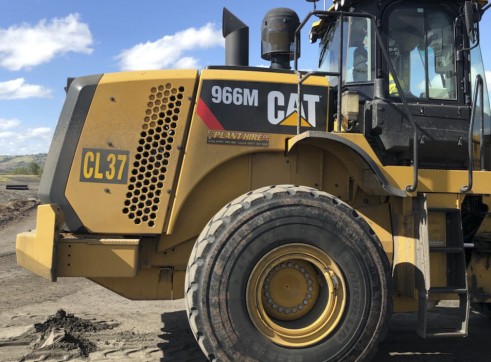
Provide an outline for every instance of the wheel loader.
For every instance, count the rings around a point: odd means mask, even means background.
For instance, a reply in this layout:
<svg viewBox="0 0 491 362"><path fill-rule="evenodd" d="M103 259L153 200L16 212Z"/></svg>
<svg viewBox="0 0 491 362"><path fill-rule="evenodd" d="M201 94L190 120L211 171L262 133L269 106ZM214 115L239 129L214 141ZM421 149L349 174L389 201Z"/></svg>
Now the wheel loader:
<svg viewBox="0 0 491 362"><path fill-rule="evenodd" d="M479 22L489 6L486 1L337 0L324 10L313 9L301 22L294 10L279 8L268 11L261 24L261 51L270 68L248 66L248 27L225 8L222 29L226 40L226 64L199 70L153 70L94 75L68 80L66 97L41 179L36 231L18 234L16 244L18 265L54 282L60 277L83 277L132 300L164 300L184 298L190 326L204 355L211 361L363 361L372 359L387 330L391 313L414 312L419 317L415 333L425 337L467 337L471 305L489 311L491 303L491 136L490 109L480 48ZM301 49L309 46L319 47L318 65L307 71L297 69ZM427 317L430 309L448 300L453 307L454 317L437 322Z"/></svg>

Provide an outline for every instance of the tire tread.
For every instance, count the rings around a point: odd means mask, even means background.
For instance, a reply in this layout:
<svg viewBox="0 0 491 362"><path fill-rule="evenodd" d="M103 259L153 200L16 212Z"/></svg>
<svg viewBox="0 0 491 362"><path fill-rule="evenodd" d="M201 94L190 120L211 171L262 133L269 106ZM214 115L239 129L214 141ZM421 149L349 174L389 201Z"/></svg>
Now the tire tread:
<svg viewBox="0 0 491 362"><path fill-rule="evenodd" d="M234 220L235 216L247 209L268 200L286 195L292 196L300 194L313 199L319 199L330 203L340 210L361 227L372 240L373 244L380 256L385 254L381 244L375 233L361 215L343 201L336 197L325 192L306 186L284 185L274 185L260 188L242 195L225 206L208 222L198 238L191 254L186 273L185 288L185 303L192 331L201 348L210 361L216 361L218 357L213 343L210 339L208 331L204 331L199 328L201 316L199 312L199 287L203 277L202 272L205 257L208 253L217 235ZM359 360L370 360L376 352L377 348L369 345ZM377 333L383 337L387 332L390 319L385 317L385 321L378 321L382 324L377 328ZM381 258L384 270L390 271L390 266L387 258ZM385 293L391 293L391 283L387 282L387 290L381 291ZM391 306L390 302L385 313L391 314ZM377 336L371 340L378 340Z"/></svg>

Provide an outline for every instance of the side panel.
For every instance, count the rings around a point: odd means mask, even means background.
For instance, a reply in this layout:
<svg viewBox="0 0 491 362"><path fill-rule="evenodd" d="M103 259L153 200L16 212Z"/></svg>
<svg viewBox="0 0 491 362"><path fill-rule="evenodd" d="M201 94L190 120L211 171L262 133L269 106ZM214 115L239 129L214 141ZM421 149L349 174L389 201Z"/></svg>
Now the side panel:
<svg viewBox="0 0 491 362"><path fill-rule="evenodd" d="M284 153L287 139L296 134L298 114L295 107L298 100L296 93L297 76L292 73L278 73L251 71L223 70L204 70L201 75L195 112L192 119L187 145L169 223L166 229L167 234L172 234L178 218L184 205L197 186L215 169L229 161L248 154L273 152ZM328 85L325 77L311 77L306 83L304 90L302 120L302 131L308 129L326 130L328 99ZM225 187L239 193L231 192L237 196L243 192L232 183ZM207 194L212 200L216 195ZM207 205L200 206L206 210Z"/></svg>
<svg viewBox="0 0 491 362"><path fill-rule="evenodd" d="M197 78L197 72L190 70L116 73L104 75L99 83L76 148L65 193L67 198L86 229L93 233L146 234L160 234L163 228L189 119L189 112Z"/></svg>

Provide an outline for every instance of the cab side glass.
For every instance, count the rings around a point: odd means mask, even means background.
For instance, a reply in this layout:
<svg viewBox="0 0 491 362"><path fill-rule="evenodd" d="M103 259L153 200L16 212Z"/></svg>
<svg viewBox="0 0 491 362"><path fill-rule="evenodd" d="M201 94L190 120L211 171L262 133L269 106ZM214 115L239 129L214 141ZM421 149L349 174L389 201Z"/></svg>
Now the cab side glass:
<svg viewBox="0 0 491 362"><path fill-rule="evenodd" d="M343 84L349 83L372 82L374 77L374 67L372 45L374 37L371 30L371 24L370 19L346 16L343 21L343 37L342 41L343 61L342 71L343 73ZM320 59L319 70L329 72L339 72L341 32L341 24L338 19L325 33L320 44ZM332 86L336 86L339 83L337 77L329 77L329 81Z"/></svg>
<svg viewBox="0 0 491 362"><path fill-rule="evenodd" d="M455 59L455 43L452 17L443 10L408 7L401 6L392 10L388 18L388 50L391 62L395 70L404 94L408 98L433 99L442 99L453 100L457 99ZM393 76L389 74L389 96L399 96L395 85Z"/></svg>
<svg viewBox="0 0 491 362"><path fill-rule="evenodd" d="M483 79L483 100L484 104L480 105L480 97L477 97L476 114L479 115L480 111L481 107L483 107L484 113L484 135L488 137L487 142L491 142L490 136L491 134L491 115L489 97L488 89L486 79L486 77L481 50L479 46L472 48L470 55L471 59L471 77L472 95L475 91L475 80L478 73ZM474 127L474 134L475 136L479 135L480 127L479 116L477 116L476 121Z"/></svg>

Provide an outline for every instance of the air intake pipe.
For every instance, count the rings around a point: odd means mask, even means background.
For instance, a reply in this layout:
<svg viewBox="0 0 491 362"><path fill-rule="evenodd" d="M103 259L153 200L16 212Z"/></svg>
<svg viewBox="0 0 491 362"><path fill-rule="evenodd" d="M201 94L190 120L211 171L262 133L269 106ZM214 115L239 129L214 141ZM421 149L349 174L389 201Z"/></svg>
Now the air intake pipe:
<svg viewBox="0 0 491 362"><path fill-rule="evenodd" d="M265 16L262 23L261 32L261 50L262 58L271 61L271 68L276 69L290 69L290 61L294 59L294 44L295 32L300 24L299 17L293 10L285 8L277 8L269 11ZM297 55L300 56L300 51Z"/></svg>
<svg viewBox="0 0 491 362"><path fill-rule="evenodd" d="M224 7L223 12L222 32L225 39L225 51L226 55L225 64L231 66L249 66L249 27L245 24L232 13Z"/></svg>

